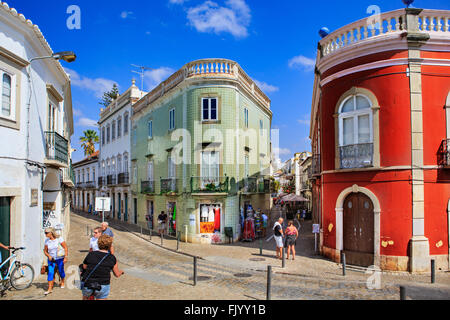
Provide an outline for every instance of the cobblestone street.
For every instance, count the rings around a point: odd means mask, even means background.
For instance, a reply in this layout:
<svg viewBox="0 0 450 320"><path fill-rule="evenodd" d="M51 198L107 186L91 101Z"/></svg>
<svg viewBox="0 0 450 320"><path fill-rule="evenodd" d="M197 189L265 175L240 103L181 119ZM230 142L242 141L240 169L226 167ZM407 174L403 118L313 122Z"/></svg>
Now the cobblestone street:
<svg viewBox="0 0 450 320"><path fill-rule="evenodd" d="M281 261L275 260L271 242L264 241L263 256L259 255L259 242L209 246L181 243L179 251L186 254L175 253L176 241L165 239L164 246L170 249L160 248L160 239L154 236L151 243L148 235L141 237L140 231L131 233L122 225L112 223L112 228L115 235L114 243L120 268L125 271L125 275L117 280L112 276L110 300L266 300L267 265L273 265L272 286L271 297L275 300L309 300L313 299L328 300L399 300L399 285L406 285L408 299L450 299L450 279L448 272L440 272L437 276L437 284L429 285L429 275L381 274L381 289L371 291L367 287L367 279L372 275L350 268L345 279L339 265L311 254L311 238L306 231L302 233L298 246L297 260L286 261L286 268L281 268ZM38 275L31 288L23 291L10 290L3 299L16 300L81 300L81 291L71 287L69 283L75 281L77 267L87 254L90 230L100 224L91 217L72 214L70 235L68 241L70 259L66 265L67 284L64 290L56 286L54 292L46 298L43 294L47 287L46 276ZM193 258L185 254L198 255L198 285L193 287Z"/></svg>

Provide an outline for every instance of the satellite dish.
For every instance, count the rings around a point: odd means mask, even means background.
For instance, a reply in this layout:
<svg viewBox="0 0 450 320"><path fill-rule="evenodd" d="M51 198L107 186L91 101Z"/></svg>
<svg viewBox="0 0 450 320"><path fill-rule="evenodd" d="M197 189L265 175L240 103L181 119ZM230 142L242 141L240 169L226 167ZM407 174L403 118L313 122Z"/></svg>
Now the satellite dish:
<svg viewBox="0 0 450 320"><path fill-rule="evenodd" d="M409 6L415 1L413 0L402 0L405 5L409 8Z"/></svg>
<svg viewBox="0 0 450 320"><path fill-rule="evenodd" d="M320 29L319 34L322 37L320 38L325 38L330 32L328 28L324 27Z"/></svg>

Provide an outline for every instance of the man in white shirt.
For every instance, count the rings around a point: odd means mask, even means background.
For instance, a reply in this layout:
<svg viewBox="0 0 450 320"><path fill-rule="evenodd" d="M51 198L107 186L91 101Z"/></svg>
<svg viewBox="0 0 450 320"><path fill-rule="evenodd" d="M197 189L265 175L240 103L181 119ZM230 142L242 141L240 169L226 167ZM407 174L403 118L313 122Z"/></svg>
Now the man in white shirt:
<svg viewBox="0 0 450 320"><path fill-rule="evenodd" d="M283 241L283 228L282 226L284 219L280 217L278 221L278 222L275 223L273 228L274 234L274 238L276 242L277 249L276 250L277 259L282 259Z"/></svg>
<svg viewBox="0 0 450 320"><path fill-rule="evenodd" d="M98 243L98 239L102 234L102 228L100 227L98 227L94 229L94 235L90 240L90 247L89 251L91 252L95 251L99 251Z"/></svg>

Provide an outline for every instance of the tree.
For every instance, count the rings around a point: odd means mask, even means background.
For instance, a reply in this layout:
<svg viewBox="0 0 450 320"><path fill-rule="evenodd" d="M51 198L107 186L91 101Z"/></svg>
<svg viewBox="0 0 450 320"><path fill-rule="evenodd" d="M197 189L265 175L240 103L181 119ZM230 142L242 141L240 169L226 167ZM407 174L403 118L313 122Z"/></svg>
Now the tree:
<svg viewBox="0 0 450 320"><path fill-rule="evenodd" d="M95 153L95 144L99 142L99 138L96 131L92 130L88 130L83 132L84 136L80 138L81 145L84 150L85 156L90 156Z"/></svg>
<svg viewBox="0 0 450 320"><path fill-rule="evenodd" d="M111 104L113 100L117 99L118 95L119 97L119 92L118 87L115 83L112 88L111 91L108 91L103 94L102 101L98 103L103 106L107 107Z"/></svg>

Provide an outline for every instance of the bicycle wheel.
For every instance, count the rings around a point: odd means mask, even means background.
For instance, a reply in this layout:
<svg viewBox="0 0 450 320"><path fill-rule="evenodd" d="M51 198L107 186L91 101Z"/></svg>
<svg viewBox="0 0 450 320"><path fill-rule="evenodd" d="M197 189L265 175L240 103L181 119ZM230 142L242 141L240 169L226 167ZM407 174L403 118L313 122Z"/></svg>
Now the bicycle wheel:
<svg viewBox="0 0 450 320"><path fill-rule="evenodd" d="M17 290L22 290L26 289L31 286L32 283L34 279L34 269L28 264L19 264L21 265L15 267L11 274L10 279L11 286Z"/></svg>

